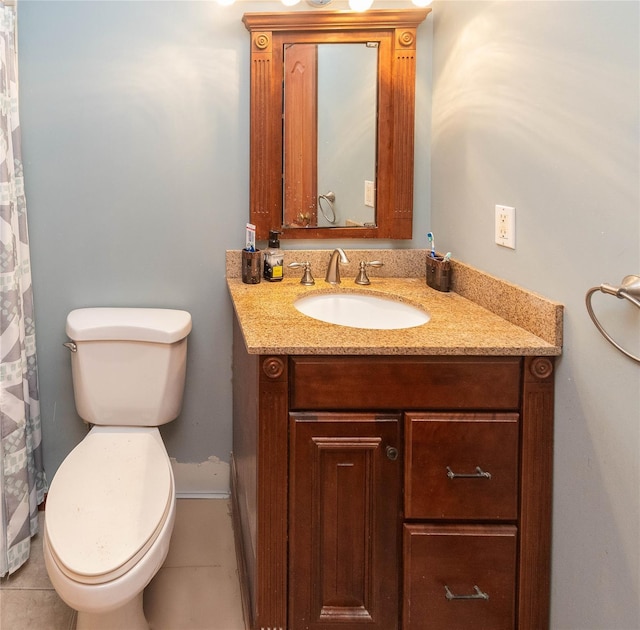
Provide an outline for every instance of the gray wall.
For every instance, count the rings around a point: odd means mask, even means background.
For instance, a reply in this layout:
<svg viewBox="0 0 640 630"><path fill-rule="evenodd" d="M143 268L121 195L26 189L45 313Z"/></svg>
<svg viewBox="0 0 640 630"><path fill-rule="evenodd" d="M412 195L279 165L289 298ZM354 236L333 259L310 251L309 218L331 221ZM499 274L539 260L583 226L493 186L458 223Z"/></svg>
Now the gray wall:
<svg viewBox="0 0 640 630"><path fill-rule="evenodd" d="M585 290L605 282L618 284L626 274L640 274L639 51L640 5L636 2L437 2L434 6L432 213L438 244L469 263L566 304L564 351L557 372L554 513L552 626L556 630L630 630L640 627L640 367L608 345L590 321L584 303ZM593 305L616 336L640 355L640 312L628 303L600 294ZM495 203L516 206L516 251L500 248L493 243Z"/></svg>
<svg viewBox="0 0 640 630"><path fill-rule="evenodd" d="M19 5L21 109L37 323L37 333L46 467L48 478L86 431L74 412L68 355L62 346L66 313L76 307L100 305L135 305L185 308L193 314L193 332L189 341L188 386L182 418L162 429L170 455L182 462L201 462L213 455L227 461L230 448L230 349L231 311L224 285L224 249L240 246L248 201L248 101L246 32L236 14L216 10L216 3L126 2L26 2Z"/></svg>
<svg viewBox="0 0 640 630"><path fill-rule="evenodd" d="M224 251L244 247L244 228L249 211L249 35L241 21L243 12L281 10L280 2L245 2L223 9L215 2L128 1L54 2L19 2L20 88L26 182L37 320L37 337L46 470L50 480L61 462L87 432L74 410L68 352L63 349L65 316L73 307L133 305L184 308L193 314L193 331L189 339L188 379L183 412L179 419L161 429L170 456L181 463L202 463L213 457L228 463L231 446L231 308L224 279ZM416 234L427 233L429 197L430 72L431 22L421 25L417 108L421 116L417 126ZM373 246L411 247L413 242L380 242ZM284 248L309 247L309 241L283 242ZM345 247L361 246L359 241L343 241Z"/></svg>

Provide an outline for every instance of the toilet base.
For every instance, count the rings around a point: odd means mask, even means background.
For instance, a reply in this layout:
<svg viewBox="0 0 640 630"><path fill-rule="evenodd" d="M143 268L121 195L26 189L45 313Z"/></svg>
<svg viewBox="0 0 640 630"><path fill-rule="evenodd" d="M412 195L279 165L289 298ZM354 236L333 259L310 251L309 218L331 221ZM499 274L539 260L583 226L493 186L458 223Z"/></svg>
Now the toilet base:
<svg viewBox="0 0 640 630"><path fill-rule="evenodd" d="M126 604L118 609L105 613L91 613L79 611L77 613L76 630L112 630L116 629L139 630L149 630L149 625L145 617L143 609L143 593L141 592Z"/></svg>

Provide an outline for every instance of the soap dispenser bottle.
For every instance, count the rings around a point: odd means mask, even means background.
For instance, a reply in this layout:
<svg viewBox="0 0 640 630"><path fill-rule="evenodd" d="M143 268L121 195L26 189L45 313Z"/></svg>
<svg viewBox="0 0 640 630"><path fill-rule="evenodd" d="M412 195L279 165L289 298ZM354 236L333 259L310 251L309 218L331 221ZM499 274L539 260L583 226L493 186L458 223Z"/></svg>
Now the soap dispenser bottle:
<svg viewBox="0 0 640 630"><path fill-rule="evenodd" d="M280 247L280 242L278 238L280 232L275 230L270 230L268 246L264 253L264 257L263 274L265 279L271 282L281 281L283 277L284 263L284 254Z"/></svg>

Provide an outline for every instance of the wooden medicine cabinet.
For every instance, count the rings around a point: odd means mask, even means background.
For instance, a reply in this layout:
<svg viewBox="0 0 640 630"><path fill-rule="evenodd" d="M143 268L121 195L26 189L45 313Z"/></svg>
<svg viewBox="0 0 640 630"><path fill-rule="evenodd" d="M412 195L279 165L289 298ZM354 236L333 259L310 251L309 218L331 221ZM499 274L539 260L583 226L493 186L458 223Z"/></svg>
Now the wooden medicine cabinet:
<svg viewBox="0 0 640 630"><path fill-rule="evenodd" d="M246 13L242 19L251 36L251 66L250 221L256 225L258 239L265 240L270 229L277 229L288 239L365 238L406 239L412 238L416 44L416 30L431 9L371 10L363 13L340 11Z"/></svg>

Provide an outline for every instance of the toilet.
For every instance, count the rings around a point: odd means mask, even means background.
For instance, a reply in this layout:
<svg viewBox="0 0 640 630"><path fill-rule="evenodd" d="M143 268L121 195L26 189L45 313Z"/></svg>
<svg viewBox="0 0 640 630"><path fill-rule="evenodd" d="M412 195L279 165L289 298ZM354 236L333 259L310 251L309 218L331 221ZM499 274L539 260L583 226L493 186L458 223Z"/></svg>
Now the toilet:
<svg viewBox="0 0 640 630"><path fill-rule="evenodd" d="M166 559L175 517L175 488L172 470L158 427L176 418L181 411L186 369L187 337L191 329L191 314L180 310L140 308L85 308L72 311L67 317L66 332L70 341L64 344L70 349L75 402L78 415L93 427L61 464L51 483L47 498L43 543L45 563L51 581L60 598L77 611L77 630L149 629L142 606L143 591Z"/></svg>

